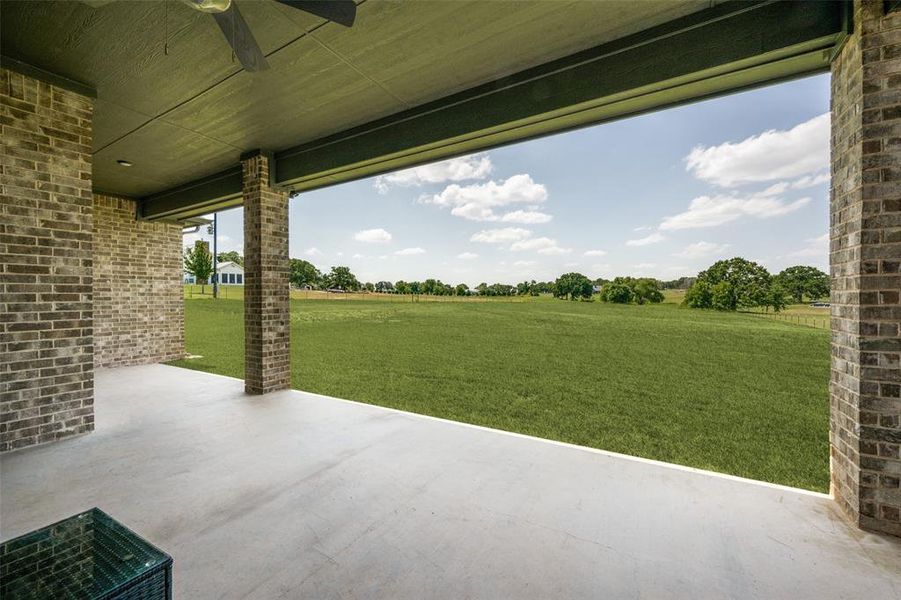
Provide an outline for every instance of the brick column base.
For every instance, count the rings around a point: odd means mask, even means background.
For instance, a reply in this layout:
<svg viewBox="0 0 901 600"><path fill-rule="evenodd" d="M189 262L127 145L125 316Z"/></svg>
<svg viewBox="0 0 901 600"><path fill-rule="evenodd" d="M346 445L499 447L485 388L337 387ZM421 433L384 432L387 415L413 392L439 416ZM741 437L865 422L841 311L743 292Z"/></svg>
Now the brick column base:
<svg viewBox="0 0 901 600"><path fill-rule="evenodd" d="M245 391L251 394L261 394L288 388L290 384L290 324L289 301L288 226L288 194L270 187L269 157L260 151L242 158L243 171L245 281L244 293L245 349Z"/></svg>

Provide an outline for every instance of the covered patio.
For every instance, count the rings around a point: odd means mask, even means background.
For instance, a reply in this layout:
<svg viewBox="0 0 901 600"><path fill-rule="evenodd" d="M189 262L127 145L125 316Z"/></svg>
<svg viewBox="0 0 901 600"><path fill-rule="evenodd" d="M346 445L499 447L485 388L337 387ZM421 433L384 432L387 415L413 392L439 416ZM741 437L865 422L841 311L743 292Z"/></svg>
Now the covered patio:
<svg viewBox="0 0 901 600"><path fill-rule="evenodd" d="M3 133L0 178L0 539L6 540L91 506L99 506L175 556L175 588L183 598L258 597L897 597L901 583L901 252L901 10L898 2L711 2L706 0L579 2L356 2L352 28L276 0L212 2L213 10L243 11L248 33L217 21L192 2L4 1L0 5L0 127ZM824 71L832 74L830 234L832 360L829 386L831 498L290 391L288 200L310 190ZM196 216L243 205L245 274L243 382L156 365L185 356L182 225ZM253 35L263 67L237 60Z"/></svg>
<svg viewBox="0 0 901 600"><path fill-rule="evenodd" d="M174 556L175 598L462 598L687 598L892 598L901 594L901 540L862 532L849 524L829 496L659 463L295 391L281 391L262 397L244 395L243 381L158 364L97 371L95 433L3 457L1 514L5 536L14 536L98 504Z"/></svg>

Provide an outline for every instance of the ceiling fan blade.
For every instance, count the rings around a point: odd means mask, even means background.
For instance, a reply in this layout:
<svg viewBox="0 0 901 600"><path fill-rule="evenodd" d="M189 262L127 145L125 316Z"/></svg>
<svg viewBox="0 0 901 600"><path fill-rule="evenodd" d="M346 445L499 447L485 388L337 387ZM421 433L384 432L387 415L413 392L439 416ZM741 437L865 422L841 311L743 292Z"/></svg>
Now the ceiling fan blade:
<svg viewBox="0 0 901 600"><path fill-rule="evenodd" d="M229 44L245 70L253 72L268 69L268 64L249 27L240 12L236 2L232 1L228 9L223 12L209 13L216 21Z"/></svg>
<svg viewBox="0 0 901 600"><path fill-rule="evenodd" d="M329 20L347 27L351 27L354 23L356 14L356 3L352 0L275 0L283 4L312 14Z"/></svg>

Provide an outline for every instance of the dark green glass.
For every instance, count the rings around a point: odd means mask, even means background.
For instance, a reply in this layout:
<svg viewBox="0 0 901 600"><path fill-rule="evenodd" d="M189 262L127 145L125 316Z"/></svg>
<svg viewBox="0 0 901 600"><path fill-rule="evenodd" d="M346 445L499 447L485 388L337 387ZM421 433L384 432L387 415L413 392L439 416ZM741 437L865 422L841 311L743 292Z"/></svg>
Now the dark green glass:
<svg viewBox="0 0 901 600"><path fill-rule="evenodd" d="M0 547L0 598L7 600L48 598L105 600L134 598L153 599L171 599L171 558L97 508L85 512L3 543Z"/></svg>

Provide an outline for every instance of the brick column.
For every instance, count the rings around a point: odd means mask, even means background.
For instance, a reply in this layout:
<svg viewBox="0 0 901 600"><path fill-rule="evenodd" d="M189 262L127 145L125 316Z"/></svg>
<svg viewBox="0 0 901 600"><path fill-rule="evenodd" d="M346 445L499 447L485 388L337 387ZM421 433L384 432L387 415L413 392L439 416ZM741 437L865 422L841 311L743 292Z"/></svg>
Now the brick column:
<svg viewBox="0 0 901 600"><path fill-rule="evenodd" d="M21 448L91 431L94 426L93 400L92 209L92 98L4 69L0 69L0 226L0 451Z"/></svg>
<svg viewBox="0 0 901 600"><path fill-rule="evenodd" d="M244 286L245 344L245 391L251 394L260 394L290 387L290 344L288 237L288 194L270 186L270 165L268 156L260 151L243 157L244 244L245 264Z"/></svg>
<svg viewBox="0 0 901 600"><path fill-rule="evenodd" d="M898 330L901 325L901 121L901 10L885 15L882 0L857 0L854 4L855 30L832 66L832 168L830 248L832 279L832 369L830 388L831 417L830 424L833 494L847 515L862 528L901 536L901 366L901 337Z"/></svg>

